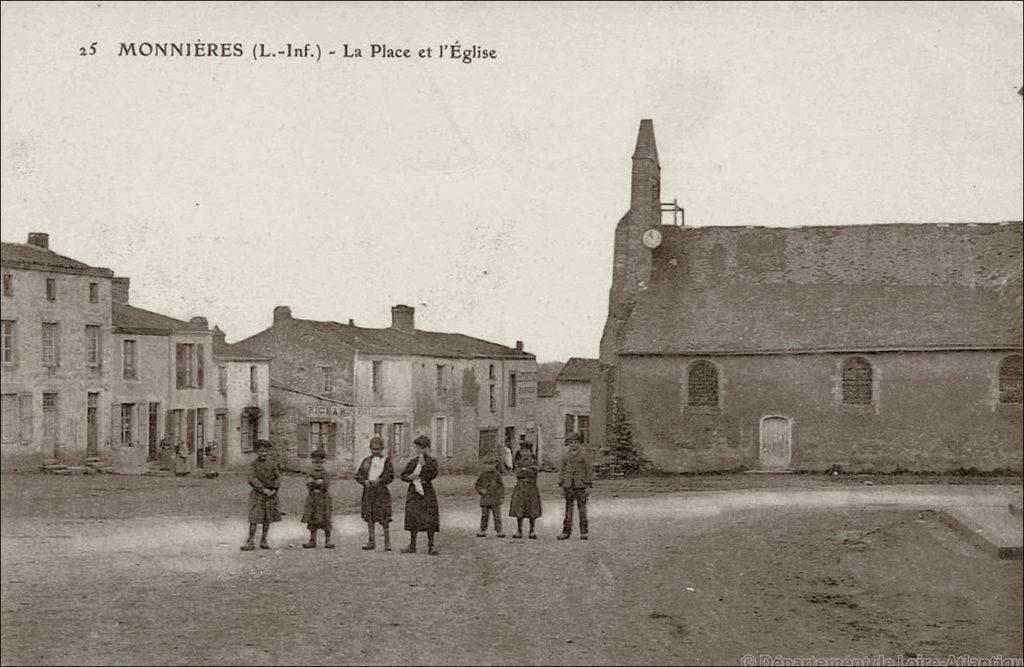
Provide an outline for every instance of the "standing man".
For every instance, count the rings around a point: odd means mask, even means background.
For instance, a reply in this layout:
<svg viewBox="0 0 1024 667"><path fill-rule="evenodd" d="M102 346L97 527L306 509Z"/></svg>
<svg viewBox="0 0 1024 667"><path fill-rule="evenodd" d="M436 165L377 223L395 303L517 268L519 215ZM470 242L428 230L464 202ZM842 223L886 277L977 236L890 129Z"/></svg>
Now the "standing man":
<svg viewBox="0 0 1024 667"><path fill-rule="evenodd" d="M581 449L582 435L578 432L572 432L566 438L567 453L563 456L559 478L559 485L563 491L565 499L565 515L562 534L558 536L557 540L567 540L572 533L574 502L579 510L580 540L588 540L587 502L592 481L591 465L586 453Z"/></svg>

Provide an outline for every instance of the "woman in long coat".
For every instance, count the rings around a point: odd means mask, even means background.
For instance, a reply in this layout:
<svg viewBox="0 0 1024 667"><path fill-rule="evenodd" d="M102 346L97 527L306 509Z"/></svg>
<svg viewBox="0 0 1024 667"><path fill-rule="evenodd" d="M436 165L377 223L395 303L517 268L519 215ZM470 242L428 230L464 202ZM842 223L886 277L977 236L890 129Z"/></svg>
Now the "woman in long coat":
<svg viewBox="0 0 1024 667"><path fill-rule="evenodd" d="M400 551L404 553L416 553L417 532L422 531L427 532L428 542L428 554L438 555L434 545L434 534L439 531L439 512L436 494L431 482L438 475L438 464L436 459L429 454L430 440L426 435L419 435L414 442L418 455L407 463L401 475L401 479L409 483L405 511L405 529L410 532L410 545Z"/></svg>
<svg viewBox="0 0 1024 667"><path fill-rule="evenodd" d="M542 515L542 508L540 496L537 485L538 465L533 455L530 443L522 442L516 456L516 465L515 472L517 479L511 498L509 516L517 518L518 531L513 535L513 539L522 539L523 518L529 518L529 539L537 539L535 532L535 520Z"/></svg>

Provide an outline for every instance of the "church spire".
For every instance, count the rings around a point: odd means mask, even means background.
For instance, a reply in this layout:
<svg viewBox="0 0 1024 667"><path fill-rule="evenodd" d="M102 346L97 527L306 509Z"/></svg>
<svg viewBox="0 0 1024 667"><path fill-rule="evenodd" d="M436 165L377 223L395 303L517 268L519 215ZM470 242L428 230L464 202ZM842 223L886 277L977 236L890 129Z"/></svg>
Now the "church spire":
<svg viewBox="0 0 1024 667"><path fill-rule="evenodd" d="M631 212L638 218L637 223L645 227L660 224L660 169L652 119L642 119L640 125L633 159L631 191Z"/></svg>

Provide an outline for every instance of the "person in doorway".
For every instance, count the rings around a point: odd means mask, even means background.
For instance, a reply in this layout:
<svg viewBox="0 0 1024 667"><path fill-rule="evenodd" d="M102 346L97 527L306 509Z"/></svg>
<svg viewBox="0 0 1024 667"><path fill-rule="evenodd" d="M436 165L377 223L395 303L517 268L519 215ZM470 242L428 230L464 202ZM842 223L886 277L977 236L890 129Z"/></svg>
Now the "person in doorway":
<svg viewBox="0 0 1024 667"><path fill-rule="evenodd" d="M302 521L306 524L310 534L309 542L303 544L303 548L316 548L316 535L318 530L323 530L325 539L324 548L332 549L336 546L331 542L333 503L329 490L330 478L324 467L325 453L320 449L316 449L311 456L313 465L307 485L308 493L303 512Z"/></svg>
<svg viewBox="0 0 1024 667"><path fill-rule="evenodd" d="M219 473L216 469L218 458L218 442L212 441L205 447L204 468L204 478L215 478L219 476Z"/></svg>
<svg viewBox="0 0 1024 667"><path fill-rule="evenodd" d="M579 509L580 540L587 540L589 535L589 524L587 514L587 503L592 482L592 473L589 459L581 448L582 436L579 432L572 432L566 438L566 447L568 451L563 456L559 478L559 485L563 491L565 499L565 514L562 533L556 539L563 540L568 539L572 533L574 503Z"/></svg>
<svg viewBox="0 0 1024 667"><path fill-rule="evenodd" d="M184 441L178 438L175 447L175 461L174 471L176 476L187 476L190 472L190 453L188 447Z"/></svg>
<svg viewBox="0 0 1024 667"><path fill-rule="evenodd" d="M535 530L535 522L542 514L542 507L539 491L537 486L538 466L533 456L531 442L521 441L519 450L516 455L517 459L515 472L517 479L516 485L513 490L510 505L510 516L517 518L517 532L513 535L513 539L523 539L523 518L529 519L529 539L538 539Z"/></svg>
<svg viewBox="0 0 1024 667"><path fill-rule="evenodd" d="M480 504L481 510L480 529L476 537L485 537L490 516L493 515L495 531L498 538L506 537L502 529L501 511L504 498L504 486L501 473L502 462L497 456L485 458L482 471L476 480L475 489L480 496Z"/></svg>
<svg viewBox="0 0 1024 667"><path fill-rule="evenodd" d="M439 531L439 508L432 481L438 475L438 461L429 454L431 442L427 436L419 435L414 442L418 455L407 463L401 475L401 479L409 483L405 511L405 528L410 534L409 547L401 549L401 553L415 553L417 548L417 534L422 531L427 533L429 555L438 555L434 542L435 533Z"/></svg>
<svg viewBox="0 0 1024 667"><path fill-rule="evenodd" d="M248 480L251 487L249 506L249 526L248 539L240 550L247 551L255 550L254 539L257 525L262 524L263 528L259 545L261 549L269 549L268 534L270 523L281 520L281 514L278 507L278 492L280 484L280 470L273 452L273 444L267 440L258 440L255 444L257 458L253 461Z"/></svg>
<svg viewBox="0 0 1024 667"><path fill-rule="evenodd" d="M511 442L505 442L502 454L502 461L505 472L512 472L514 465L514 459Z"/></svg>
<svg viewBox="0 0 1024 667"><path fill-rule="evenodd" d="M375 524L381 524L384 543L383 547L384 551L391 551L390 536L390 526L392 511L390 494L388 486L394 479L394 470L390 458L385 456L383 438L374 435L370 441L370 456L364 458L360 464L355 479L363 488L361 502L361 516L367 524L368 534L368 541L362 548L366 550L375 550Z"/></svg>

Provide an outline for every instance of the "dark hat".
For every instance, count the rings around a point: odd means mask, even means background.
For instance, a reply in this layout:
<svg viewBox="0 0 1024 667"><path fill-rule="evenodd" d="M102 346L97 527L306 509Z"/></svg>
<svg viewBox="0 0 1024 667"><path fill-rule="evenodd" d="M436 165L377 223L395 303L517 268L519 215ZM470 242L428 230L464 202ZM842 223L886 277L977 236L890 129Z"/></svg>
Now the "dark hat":
<svg viewBox="0 0 1024 667"><path fill-rule="evenodd" d="M383 445L384 443L383 438L378 435L374 435L370 440L369 442L370 446L377 444Z"/></svg>
<svg viewBox="0 0 1024 667"><path fill-rule="evenodd" d="M583 440L582 434L576 431L574 431L566 436L565 441L566 443L573 442L582 442Z"/></svg>
<svg viewBox="0 0 1024 667"><path fill-rule="evenodd" d="M418 447L427 448L431 447L431 442L430 438L425 435L419 435L414 441L414 445Z"/></svg>
<svg viewBox="0 0 1024 667"><path fill-rule="evenodd" d="M261 449L273 449L274 447L273 443L268 440L260 439L255 442L254 446L257 451Z"/></svg>

